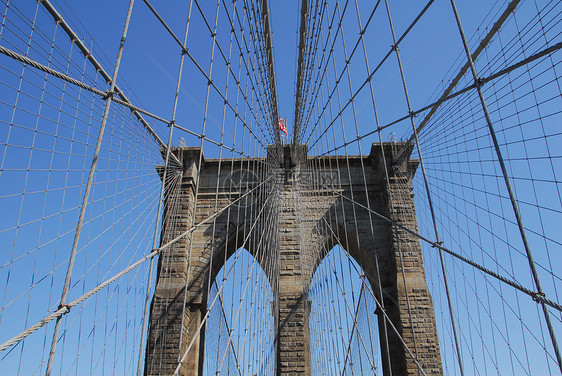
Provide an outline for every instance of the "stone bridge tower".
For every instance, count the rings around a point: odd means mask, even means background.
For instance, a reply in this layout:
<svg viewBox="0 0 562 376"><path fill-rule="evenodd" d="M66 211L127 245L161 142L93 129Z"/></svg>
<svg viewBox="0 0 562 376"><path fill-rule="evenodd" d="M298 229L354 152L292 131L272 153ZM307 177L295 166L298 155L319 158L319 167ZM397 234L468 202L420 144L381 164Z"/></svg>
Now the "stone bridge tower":
<svg viewBox="0 0 562 376"><path fill-rule="evenodd" d="M209 277L213 280L227 258L242 245L242 234L251 234L250 226L274 225L278 229L267 239L260 239L270 250L261 256L248 249L262 266L276 266L264 268L277 298L273 305L276 327L277 375L311 375L308 319L310 312L308 289L315 270L327 253L337 244L341 244L361 266L376 298L381 303L392 324L386 326L382 311L377 309L384 375L417 375L419 370L402 342L400 336L428 375L442 375L442 369L433 306L426 282L421 247L418 239L405 231L393 229L389 223L371 212L380 213L415 231L417 227L412 188L412 180L418 161L409 159L409 153L404 153L402 159L391 164L393 147L402 147L400 143L373 144L370 155L312 157L307 155L306 145L269 146L267 159L249 159L217 160L204 158L199 148L180 148L173 150L183 164L169 170L168 174L183 174L175 205L168 205L163 226L162 243L185 232L231 202L231 192L220 191L232 170L261 171L252 175L252 186L266 182L277 197L265 204L265 197L252 197L252 202L242 215L234 210L225 211L199 226L160 255L156 288L152 303L146 354L145 375L171 375L178 364L178 355L190 349L181 369L181 375L202 375L205 339L202 321L207 311L206 287ZM256 220L259 210L270 211L268 218L276 218L276 224L266 224ZM387 182L384 166L385 160L390 174ZM269 167L260 170L253 167L258 163ZM392 198L393 214L388 200L390 192ZM278 275L270 275L274 269ZM366 209L368 203L372 212Z"/></svg>

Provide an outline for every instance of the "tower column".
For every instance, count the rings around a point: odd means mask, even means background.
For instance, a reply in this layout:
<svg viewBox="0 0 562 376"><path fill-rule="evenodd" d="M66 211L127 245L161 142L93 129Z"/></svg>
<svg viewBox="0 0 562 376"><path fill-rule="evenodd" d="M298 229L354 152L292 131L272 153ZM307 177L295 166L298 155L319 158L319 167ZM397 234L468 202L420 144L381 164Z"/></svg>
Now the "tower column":
<svg viewBox="0 0 562 376"><path fill-rule="evenodd" d="M197 241L197 234L185 236L161 252L158 263L157 282L150 310L149 330L146 350L145 375L172 375L192 340L196 337L180 369L180 375L198 376L203 374L204 342L204 328L198 330L206 311L205 297L202 293L202 273L195 260L202 251ZM199 148L184 148L178 150L178 155L184 166L168 170L166 199L161 241L162 245L184 233L193 226L193 212L195 208L195 194L198 176ZM161 176L163 169L159 168Z"/></svg>
<svg viewBox="0 0 562 376"><path fill-rule="evenodd" d="M442 370L439 345L432 299L426 281L422 250L419 238L396 226L387 225L387 237L389 244L386 249L388 260L383 283L385 309L401 338L388 326L388 344L393 375L418 375L419 368L410 353L414 355L427 375L443 375ZM416 232L418 229L412 184L412 180L417 167L417 160L404 159L406 160L396 161L389 168L389 181L385 188L388 198L385 203L387 215L401 225ZM391 144L385 144L385 152L388 163L392 160ZM379 311L379 320L381 329L383 317ZM385 368L383 373L388 376L391 372ZM409 350L404 347L404 342ZM382 350L386 351L383 345Z"/></svg>
<svg viewBox="0 0 562 376"><path fill-rule="evenodd" d="M309 325L310 303L305 285L305 272L302 247L303 243L300 221L302 213L299 209L300 195L298 176L298 158L306 158L306 152L302 150L300 155L286 145L284 152L282 189L280 193L279 232L279 286L277 307L278 311L277 322L277 375L291 376L296 375L310 376L310 346Z"/></svg>

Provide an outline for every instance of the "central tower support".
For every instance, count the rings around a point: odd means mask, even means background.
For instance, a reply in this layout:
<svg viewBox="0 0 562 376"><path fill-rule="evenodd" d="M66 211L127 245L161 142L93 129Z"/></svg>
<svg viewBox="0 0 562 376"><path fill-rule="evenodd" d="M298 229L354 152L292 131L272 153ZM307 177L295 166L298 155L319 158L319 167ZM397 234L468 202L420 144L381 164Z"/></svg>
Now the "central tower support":
<svg viewBox="0 0 562 376"><path fill-rule="evenodd" d="M308 319L310 312L310 302L308 298L307 283L309 276L305 274L308 270L304 265L307 261L303 250L302 215L303 209L301 205L302 194L300 184L302 169L306 167L307 153L305 145L290 146L286 145L276 154L280 156L277 173L280 190L279 241L279 286L277 315L278 319L277 375L310 375L310 343ZM269 154L275 153L275 147L270 147Z"/></svg>
<svg viewBox="0 0 562 376"><path fill-rule="evenodd" d="M174 238L198 223L197 229L160 254L157 284L151 310L145 373L149 375L169 375L181 359L180 375L204 375L205 324L208 297L206 288L233 252L244 245L265 270L275 297L272 307L275 323L276 375L311 375L311 354L309 330L310 303L308 292L315 270L332 248L340 244L362 268L371 292L380 304L377 309L384 375L418 375L418 367L412 353L427 375L442 375L442 369L432 300L426 283L421 246L417 238L405 231L394 228L388 222L372 214L378 213L418 232L411 182L418 164L405 152L396 162L393 151L405 145L394 143L374 144L368 156L342 156L308 157L306 145L269 145L267 158L223 160L205 159L198 148L179 148L174 151L183 165L168 173L182 175L173 202L167 202L162 243ZM266 194L245 197L243 214L238 210L225 210L211 221L199 224L232 201L232 186L226 183L236 170L253 172L241 176L252 176L248 188L267 182ZM264 248L259 253L247 245L260 243ZM269 231L258 233L254 228L265 228ZM266 200L273 194L275 200Z"/></svg>

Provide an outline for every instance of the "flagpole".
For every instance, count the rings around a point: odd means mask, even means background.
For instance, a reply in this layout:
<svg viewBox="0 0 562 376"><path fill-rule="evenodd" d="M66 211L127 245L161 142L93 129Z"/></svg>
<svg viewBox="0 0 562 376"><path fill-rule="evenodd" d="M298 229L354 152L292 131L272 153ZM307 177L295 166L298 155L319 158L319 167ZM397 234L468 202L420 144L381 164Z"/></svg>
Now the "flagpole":
<svg viewBox="0 0 562 376"><path fill-rule="evenodd" d="M285 139L284 141L282 135L280 135L280 137L282 144L288 144L289 140L288 139L288 134L286 124L286 118L279 118L279 125L278 123L280 133L285 133Z"/></svg>

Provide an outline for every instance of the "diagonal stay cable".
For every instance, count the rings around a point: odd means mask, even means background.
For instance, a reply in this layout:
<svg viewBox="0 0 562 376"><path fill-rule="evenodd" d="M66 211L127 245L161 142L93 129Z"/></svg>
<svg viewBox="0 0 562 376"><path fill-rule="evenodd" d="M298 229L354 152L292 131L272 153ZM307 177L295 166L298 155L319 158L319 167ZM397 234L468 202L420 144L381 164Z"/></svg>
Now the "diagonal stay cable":
<svg viewBox="0 0 562 376"><path fill-rule="evenodd" d="M257 62L261 63L257 66L258 76L256 78L256 69L252 63L251 59L248 60L256 83L252 80L252 76L247 75L252 85L252 90L257 96L256 98L259 109L263 118L267 118L267 115L273 116L273 114L276 110L270 102L271 107L267 112L268 99L274 98L267 94L268 86L270 90L272 86L267 83L268 79L265 73L264 67L270 64L265 62L264 51L266 46L259 43L259 41L265 42L265 35L260 39L260 34L258 18L253 3L250 12L245 1L247 13L244 14L249 15L248 21L254 20L253 25L250 21L248 25L253 47L253 52ZM230 59L226 57L219 41L217 39L216 46L226 65L228 73L234 78L235 76L234 72L230 66ZM208 31L213 35L214 33L198 1L194 1ZM247 54L250 55L250 50L246 38L243 38ZM243 53L240 59L244 62L245 68L248 72L248 64ZM265 121L258 121L251 105L249 109L254 118L260 124ZM259 128L264 137L269 140L260 125ZM238 44L238 38L235 38L239 48L242 52L240 44ZM256 87L257 81L261 84ZM233 28L231 23L231 33ZM233 14L235 13L235 9L233 9ZM221 0L223 4L225 0ZM240 29L241 33L244 30Z"/></svg>
<svg viewBox="0 0 562 376"><path fill-rule="evenodd" d="M236 260L240 253L235 256L233 264L225 274L223 280L223 282L219 288L214 299L208 307L205 315L194 332L198 333L206 323L211 311L219 296L226 282L236 263ZM269 194L255 218L252 225L244 239L242 245L239 250L245 246L253 232L254 229L258 223L258 221L265 209L268 201L275 196ZM199 334L195 334L192 338L187 348L179 360L175 371L174 376L178 375L181 367ZM250 276L258 260L255 257L251 268L248 273ZM266 237L260 237L258 248L265 238ZM244 292L244 294L250 281L248 278ZM272 186L271 193L276 186Z"/></svg>
<svg viewBox="0 0 562 376"><path fill-rule="evenodd" d="M323 132L319 135L311 145L310 148L317 144L319 140L335 122L343 113L346 109L355 99L355 98L367 85L389 57L391 56L394 51L394 47L392 47L367 77L355 93L345 104ZM398 38L395 46L397 49L399 45L425 13L433 2L433 0L430 0L399 38ZM338 81L342 77L350 63L349 59L344 66L339 76ZM322 117L327 107L327 103L318 116L318 120ZM334 88L327 98L329 102L335 91L335 86ZM357 48L362 36L361 34L356 43L355 48ZM312 132L307 140L308 141L312 138ZM365 29L361 32L365 33Z"/></svg>
<svg viewBox="0 0 562 376"><path fill-rule="evenodd" d="M414 362L418 368L419 371L424 375L426 375L422 367L419 363L416 357L412 352L409 347L405 342L402 336L396 327L391 320L386 311L383 305L379 301L376 296L370 285L365 280L365 275L360 273L359 270L356 269L359 274L362 281L362 285L366 287L367 290L371 295L375 301L378 308L384 317L384 321L389 325L392 330L398 337L402 345L407 351L410 357ZM330 224L323 217L324 223L325 221L327 227L338 242L341 246L341 241ZM351 258L347 251L346 252L346 256ZM340 195L345 198L347 196ZM342 247L344 250L346 248Z"/></svg>
<svg viewBox="0 0 562 376"><path fill-rule="evenodd" d="M170 123L170 127L163 174L162 175L162 183L160 189L157 214L156 215L156 222L153 237L153 243L152 247L156 249L156 243L158 235L158 230L159 226L158 219L159 218L165 192L166 184L166 178L168 171L169 163L170 159L172 138L174 128L181 81L183 70L185 57L182 53L180 60L178 72L178 77L176 83L176 88L172 110L172 119ZM140 343L141 349L144 344L145 338L145 332L146 323L148 318L149 300L151 289L154 257L149 262L149 270L148 285L146 289L145 307L144 307L141 339ZM187 41L191 17L192 2L190 2L189 12L186 24L184 36L184 43ZM142 360L142 351L139 350L139 354L137 368L137 376L140 376ZM178 174L179 180L183 179L183 171Z"/></svg>
<svg viewBox="0 0 562 376"><path fill-rule="evenodd" d="M143 0L149 9L180 47L185 55L187 55L192 62L216 92L232 111L237 118L247 127L250 133L254 136L261 146L265 148L265 146L261 140L247 124L245 120L240 115L223 92L218 88L213 80L209 76L190 52L188 48L182 43L174 32L170 28L162 17L158 12L151 4L148 0ZM251 104L250 107L250 111L253 115L254 119L258 120L254 113ZM252 81L252 87L256 86ZM230 65L227 69L231 70ZM247 102L247 99L244 95L244 98Z"/></svg>
<svg viewBox="0 0 562 376"><path fill-rule="evenodd" d="M520 1L521 0L512 0L498 20L494 24L487 34L482 40L476 50L472 54L472 59L476 60L480 54L486 47L508 18L514 12ZM452 91L457 85L463 76L466 74L470 67L468 60L445 90L439 100L447 98ZM416 130L418 134L424 128L443 101L438 101L432 108L430 112L426 115ZM407 148L410 143L414 140L414 134L412 134L403 147L397 153L395 160L398 160Z"/></svg>
<svg viewBox="0 0 562 376"><path fill-rule="evenodd" d="M64 284L61 295L59 308L66 304L66 300L70 285L71 278L83 224L90 193L93 183L102 142L113 97L113 93L116 88L116 83L127 34L131 17L134 0L130 0L127 14L114 69L113 75L110 80L109 94L106 98L104 112L98 135L89 173L88 180L84 194L75 233L69 260ZM56 322L53 334L46 371L47 376L51 374L56 349L57 345L62 316L58 316Z"/></svg>
<svg viewBox="0 0 562 376"><path fill-rule="evenodd" d="M107 92L105 92L73 78L56 70L46 66L36 61L0 45L0 53L1 53L23 63L27 64L35 68L51 75L65 81L98 95L104 100L107 96ZM250 157L247 154L232 147L227 146L222 143L184 127L174 122L174 127L196 137L207 141L218 146L221 146L230 151L245 157ZM114 102L127 107L132 111L136 111L163 123L169 125L173 122L142 108L132 104L130 102L114 97L112 102ZM173 155L172 157L175 163L179 163L177 156ZM167 148L166 144L160 144L158 140L156 140L161 147Z"/></svg>
<svg viewBox="0 0 562 376"><path fill-rule="evenodd" d="M31 334L55 319L69 312L71 308L83 302L110 284L147 261L158 255L162 251L178 241L204 224L219 216L223 212L255 191L271 179L273 175L258 185L231 202L203 220L190 228L180 235L161 246L115 275L101 283L97 286L73 301L63 306L14 337L6 341L0 345L0 353L17 344Z"/></svg>
<svg viewBox="0 0 562 376"><path fill-rule="evenodd" d="M111 83L111 76L104 70L102 66L93 55L92 53L85 45L78 36L48 0L41 0L40 2L51 15L54 19L56 23L60 24L62 28L67 34L73 43L75 43L87 60L91 62L96 71L104 78L107 83ZM132 112L139 121L157 142L162 147L166 147L166 145L160 138L148 123L137 110L131 109ZM131 103L125 95L121 89L115 84L114 92L126 103ZM179 164L179 159L178 161L174 154L173 156Z"/></svg>
<svg viewBox="0 0 562 376"><path fill-rule="evenodd" d="M457 359L461 376L464 376L464 368L462 358L460 343L458 337L456 320L452 303L445 263L443 257L443 253L440 249L439 254L443 276L443 280L448 304L449 312L457 356ZM442 244L437 225L431 192L429 188L428 179L425 167L425 163L419 141L415 123L413 116L410 116L410 122L413 130L419 157L419 162L426 191L427 199L432 220L436 243ZM404 95L409 113L412 114L412 108L401 57L399 50L396 46L394 50L396 56L400 74ZM396 37L392 18L388 0L385 0L385 4L394 47L396 44Z"/></svg>
<svg viewBox="0 0 562 376"><path fill-rule="evenodd" d="M381 126L379 126L373 130L359 136L352 140L346 142L314 157L315 158L319 158L333 152L345 147L357 141L365 138L401 122L409 119L412 115L415 116L436 106L440 106L441 104L467 92L475 88L477 84L472 84L454 93L449 95L419 109L414 111L410 114L405 115ZM505 75L516 69L520 68L529 63L536 60L549 55L562 49L562 42L559 42L554 45L512 65L484 78L480 78L480 83L483 84L489 82ZM367 80L354 94L349 103L355 98L367 83ZM342 109L342 111L346 109L347 103ZM341 116L340 112L337 116Z"/></svg>
<svg viewBox="0 0 562 376"><path fill-rule="evenodd" d="M536 270L532 252L528 241L522 219L514 192L511 185L509 176L506 169L501 151L486 103L479 80L478 74L468 45L457 9L455 1L451 0L451 4L458 28L467 57L470 68L478 94L482 108L484 112L490 135L492 139L497 157L502 173L507 191L509 195L513 211L516 218L521 238L525 249L535 285L538 291L536 295L544 296L539 276ZM559 367L562 373L562 357L551 321L549 312L545 301L540 301L547 326Z"/></svg>
<svg viewBox="0 0 562 376"><path fill-rule="evenodd" d="M240 18L240 12L234 9L231 15L227 10L226 14L230 26L233 29L236 20L242 33L241 40L235 32L234 37L237 47L240 52L245 51L248 56L250 56L250 51L249 39L251 39L254 50L254 57L257 63L259 60L262 64L256 68L252 59L247 59L243 53L240 58L247 73L247 83L250 82L252 86L252 90L257 93L257 101L260 111L265 115L265 111L263 108L267 103L262 103L264 97L267 102L268 95L262 93L259 86L255 89L258 78L264 86L267 80L263 75L263 53L258 53L255 34L259 31L255 30L251 22L254 19L255 28L258 28L257 21L251 16L256 12L251 12L248 4L244 0L244 11L242 15L243 21ZM248 21L249 38L244 35L244 30L246 30L245 24L246 18ZM256 69L258 72L260 77L256 77ZM250 113L255 117L250 107ZM267 87L263 87L264 91L267 91ZM269 115L273 116L273 110ZM252 75L248 74L252 71ZM253 5L251 10L254 10ZM225 0L222 0L223 4ZM245 97L245 102L247 102Z"/></svg>
<svg viewBox="0 0 562 376"><path fill-rule="evenodd" d="M542 295L529 289L518 283L490 270L479 264L427 238L415 231L394 221L391 219L340 193L327 186L324 185L325 188L330 190L335 194L370 212L377 217L391 224L396 226L429 244L434 248L437 248L470 265L485 273L530 296L534 301L546 304L557 310L562 312L562 305L549 299Z"/></svg>
<svg viewBox="0 0 562 376"><path fill-rule="evenodd" d="M368 211L377 217L413 235L429 244L434 248L439 249L464 262L489 275L531 297L536 303L543 303L550 306L555 309L562 312L562 305L547 298L542 294L533 291L525 287L519 283L490 270L483 266L451 250L436 242L434 242L417 232L383 215L339 192L333 188L321 183L320 184L322 187L336 195L341 197L362 208Z"/></svg>

